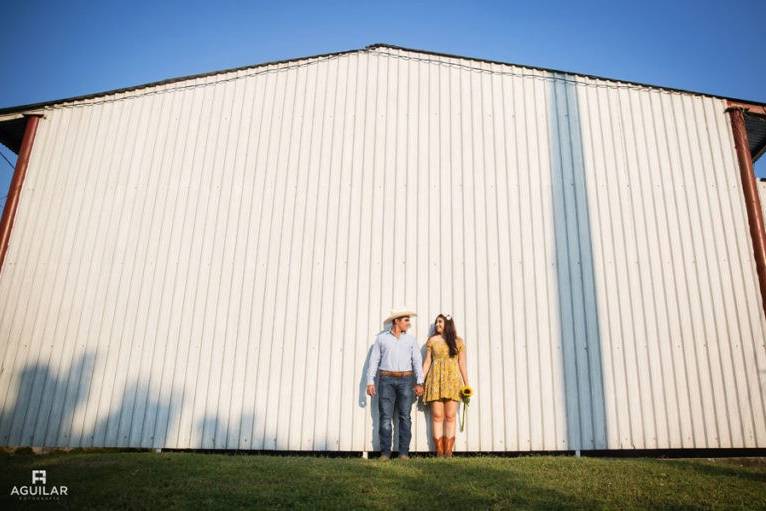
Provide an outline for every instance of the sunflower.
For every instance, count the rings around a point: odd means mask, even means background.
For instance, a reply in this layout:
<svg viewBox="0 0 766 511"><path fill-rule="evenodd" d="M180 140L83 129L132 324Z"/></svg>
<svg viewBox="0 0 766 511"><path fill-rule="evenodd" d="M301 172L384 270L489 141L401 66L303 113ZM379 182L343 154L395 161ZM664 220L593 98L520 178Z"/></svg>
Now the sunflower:
<svg viewBox="0 0 766 511"><path fill-rule="evenodd" d="M460 390L460 395L462 400L463 406L463 413L461 417L460 431L463 431L464 429L465 418L467 410L466 409L469 404L470 400L474 393L472 388L468 385L464 385Z"/></svg>

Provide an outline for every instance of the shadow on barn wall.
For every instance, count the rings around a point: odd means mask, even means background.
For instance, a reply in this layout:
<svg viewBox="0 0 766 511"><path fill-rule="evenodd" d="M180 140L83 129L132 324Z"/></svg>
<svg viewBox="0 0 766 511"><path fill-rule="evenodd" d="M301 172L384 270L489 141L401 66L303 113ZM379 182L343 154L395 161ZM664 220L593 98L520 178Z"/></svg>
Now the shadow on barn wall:
<svg viewBox="0 0 766 511"><path fill-rule="evenodd" d="M607 429L604 396L602 355L592 252L592 244L580 115L576 84L564 80L564 75L553 73L548 86L548 110L553 212L556 252L556 269L560 327L560 343L562 351L567 424L567 449L606 449Z"/></svg>
<svg viewBox="0 0 766 511"><path fill-rule="evenodd" d="M79 356L66 371L59 375L50 365L42 363L28 364L15 373L11 393L5 398L0 411L0 445L18 447L84 447L168 448L237 449L271 449L280 447L275 442L277 431L267 423L259 426L253 412L245 412L230 420L224 411L204 416L183 429L179 430L183 389L167 392L161 397L159 390L148 381L129 380L121 385L118 380L112 390L111 412L107 413L105 402L106 396L102 396L100 410L89 410L88 415L96 411L93 427L83 427L83 407L94 404L97 383L92 376L97 357L95 352L87 352ZM366 389L366 371L369 364L370 348L368 352L359 386L358 406L365 408L370 401L372 421L370 434L374 450L379 450L378 429L379 416L377 397L367 402ZM397 448L398 429L395 414L393 448Z"/></svg>
<svg viewBox="0 0 766 511"><path fill-rule="evenodd" d="M16 380L14 396L8 396L0 413L0 445L8 446L61 447L162 447L165 436L165 418L169 418L171 395L167 402L156 400L156 393L149 388L148 382L127 382L119 392L119 398L114 398L111 406L112 412L102 416L102 410L97 410L96 421L92 427L82 428L74 422L82 422L77 410L88 403L88 396L96 391L92 386L92 369L96 358L94 353L84 353L76 360L68 371L59 377L47 364L30 364L21 369Z"/></svg>
<svg viewBox="0 0 766 511"><path fill-rule="evenodd" d="M99 383L92 375L97 359L96 351L81 354L62 375L50 365L42 363L29 364L15 372L10 394L4 398L0 415L0 445L15 447L36 447L87 448L91 447L160 448L288 450L288 439L278 438L276 425L268 421L266 416L256 417L252 411L230 414L224 408L189 422L182 420L183 389L162 392L147 379L115 383L108 411L105 396L97 397ZM372 401L373 437L374 448L379 449L377 434L378 416L376 399ZM365 406L366 388L361 381L359 392L359 406ZM321 439L313 439L317 450L334 450L320 444ZM100 410L89 409L85 418L83 407L101 405ZM187 403L185 414L193 413L194 403ZM229 406L222 401L211 406ZM394 429L394 448L398 431ZM82 427L83 422L93 425ZM368 353L365 371L369 361Z"/></svg>

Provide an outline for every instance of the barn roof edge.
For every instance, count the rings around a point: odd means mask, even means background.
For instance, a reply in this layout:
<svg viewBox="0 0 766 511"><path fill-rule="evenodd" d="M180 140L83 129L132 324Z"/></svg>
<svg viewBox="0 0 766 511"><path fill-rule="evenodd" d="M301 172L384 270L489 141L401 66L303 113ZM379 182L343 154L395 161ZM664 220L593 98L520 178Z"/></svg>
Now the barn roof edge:
<svg viewBox="0 0 766 511"><path fill-rule="evenodd" d="M0 116L12 116L62 103L86 100L106 96L193 79L266 66L354 53L382 48L386 48L429 55L503 65L508 65L530 69L576 76L605 81L616 82L644 87L695 95L704 96L762 106L766 106L766 103L702 92L618 79L583 73L481 58L406 47L380 42L371 44L366 47L265 62L195 74L175 77L121 88L81 95L33 103L0 108Z"/></svg>

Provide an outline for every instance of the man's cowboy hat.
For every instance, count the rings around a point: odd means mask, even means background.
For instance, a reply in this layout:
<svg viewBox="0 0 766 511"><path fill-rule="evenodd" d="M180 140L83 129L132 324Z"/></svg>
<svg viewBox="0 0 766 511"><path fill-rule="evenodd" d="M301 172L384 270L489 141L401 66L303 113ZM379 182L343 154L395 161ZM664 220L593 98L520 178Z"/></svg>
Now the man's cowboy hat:
<svg viewBox="0 0 766 511"><path fill-rule="evenodd" d="M413 311L405 308L399 308L395 309L391 309L389 316L382 322L386 323L400 317L409 316L414 316L418 315Z"/></svg>

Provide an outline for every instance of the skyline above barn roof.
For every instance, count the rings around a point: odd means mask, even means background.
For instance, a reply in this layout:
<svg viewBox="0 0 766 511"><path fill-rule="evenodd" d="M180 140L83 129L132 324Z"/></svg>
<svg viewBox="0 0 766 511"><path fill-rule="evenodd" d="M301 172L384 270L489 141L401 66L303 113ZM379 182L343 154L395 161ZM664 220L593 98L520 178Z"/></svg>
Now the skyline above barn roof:
<svg viewBox="0 0 766 511"><path fill-rule="evenodd" d="M374 43L363 48L359 48L283 59L188 75L173 77L151 82L75 96L33 103L0 108L0 115L4 115L42 108L60 103L90 99L150 87L168 84L186 80L211 76L265 66L317 58L344 55L379 48L387 48L444 57L525 68L530 69L578 76L639 86L743 102L766 106L766 103L757 101L692 90L602 76L581 72L557 69L463 55L445 53L406 47L385 43Z"/></svg>

